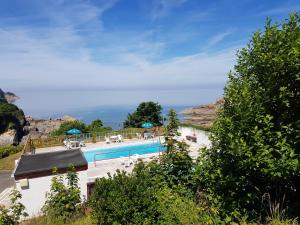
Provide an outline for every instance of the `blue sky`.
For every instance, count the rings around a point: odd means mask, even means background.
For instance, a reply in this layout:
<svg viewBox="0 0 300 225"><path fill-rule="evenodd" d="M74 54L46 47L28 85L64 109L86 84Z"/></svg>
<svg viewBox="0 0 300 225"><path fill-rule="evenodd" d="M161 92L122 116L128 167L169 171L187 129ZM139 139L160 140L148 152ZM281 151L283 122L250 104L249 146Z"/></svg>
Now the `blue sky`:
<svg viewBox="0 0 300 225"><path fill-rule="evenodd" d="M107 95L101 101L105 104L110 102L114 104L123 103L135 103L146 98L139 98L135 96L145 96L145 90L152 91L148 98L172 104L183 104L186 99L194 99L189 104L201 103L199 90L205 90L209 101L221 95L229 70L233 68L236 51L245 45L253 32L263 27L266 17L279 22L288 17L289 12L300 10L300 1L296 0L251 0L218 0L212 1L188 0L50 0L1 0L0 5L0 84L1 88L23 94L43 92L78 92L105 91L117 91L121 94L112 98ZM171 92L177 90L184 95L168 96L167 90ZM83 99L93 105L95 101ZM58 98L49 98L54 103ZM127 94L135 90L135 94ZM165 93L160 96L155 95L159 93Z"/></svg>

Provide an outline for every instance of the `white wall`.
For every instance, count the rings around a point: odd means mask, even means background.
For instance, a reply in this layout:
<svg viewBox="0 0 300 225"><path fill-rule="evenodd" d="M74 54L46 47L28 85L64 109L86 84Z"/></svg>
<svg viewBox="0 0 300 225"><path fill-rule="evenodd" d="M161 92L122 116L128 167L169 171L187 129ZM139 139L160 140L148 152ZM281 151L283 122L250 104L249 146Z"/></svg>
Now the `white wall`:
<svg viewBox="0 0 300 225"><path fill-rule="evenodd" d="M181 137L185 139L186 135L195 136L197 137L197 144L208 146L212 145L211 144L211 141L209 139L209 132L189 127L180 127L179 130L180 134L181 132Z"/></svg>
<svg viewBox="0 0 300 225"><path fill-rule="evenodd" d="M41 209L45 202L46 198L45 199L46 192L50 191L52 175L51 176L47 176L36 178L28 179L29 183L29 188L27 189L21 189L19 181L16 181L16 189L19 190L22 195L22 199L19 201L26 207L26 211L29 215L31 217L40 214ZM79 171L78 174L79 182L79 186L81 191L81 195L82 199L86 199L87 195L87 171Z"/></svg>

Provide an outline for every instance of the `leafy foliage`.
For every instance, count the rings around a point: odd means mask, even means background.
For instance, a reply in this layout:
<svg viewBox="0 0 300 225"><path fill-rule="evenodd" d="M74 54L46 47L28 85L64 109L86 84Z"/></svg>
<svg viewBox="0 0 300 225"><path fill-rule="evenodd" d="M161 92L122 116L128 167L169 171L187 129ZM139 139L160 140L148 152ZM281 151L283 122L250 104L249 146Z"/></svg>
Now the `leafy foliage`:
<svg viewBox="0 0 300 225"><path fill-rule="evenodd" d="M168 118L167 131L167 136L174 137L180 135L178 131L179 125L180 124L175 110L171 109L170 110L168 114Z"/></svg>
<svg viewBox="0 0 300 225"><path fill-rule="evenodd" d="M91 124L90 123L87 127L87 132L94 133L101 132L110 131L113 129L109 127L104 127L102 121L99 119L96 120L92 121Z"/></svg>
<svg viewBox="0 0 300 225"><path fill-rule="evenodd" d="M202 217L203 212L193 201L193 199L182 193L183 189L178 186L169 187L163 180L167 180L167 173L164 173L163 168L156 162L152 162L146 166L142 161L135 166L133 173L129 174L118 171L114 175L107 178L101 178L96 181L95 188L90 203L92 210L92 215L97 224L198 224Z"/></svg>
<svg viewBox="0 0 300 225"><path fill-rule="evenodd" d="M157 103L151 101L149 102L144 102L140 103L136 110L136 111L131 114L128 114L126 121L123 124L124 128L129 127L133 127L140 128L144 122L150 122L155 126L161 126L163 118L161 114L162 106Z"/></svg>
<svg viewBox="0 0 300 225"><path fill-rule="evenodd" d="M67 121L61 124L61 126L51 134L54 136L56 136L65 135L67 131L74 128L79 130L83 133L87 132L90 133L100 132L109 131L113 129L109 127L103 127L103 124L101 120L99 119L92 121L91 124L87 125L78 120L72 121Z"/></svg>
<svg viewBox="0 0 300 225"><path fill-rule="evenodd" d="M21 151L23 148L23 146L21 145L17 145L19 146L0 146L0 159L4 158L8 156L16 153Z"/></svg>
<svg viewBox="0 0 300 225"><path fill-rule="evenodd" d="M82 213L80 190L78 184L78 176L73 166L70 166L69 170L66 177L67 185L64 184L64 179L65 179L63 175L57 175L52 178L51 190L46 195L47 198L45 204L42 209L45 214L48 215L59 218L65 221L77 215ZM53 171L56 173L56 170Z"/></svg>
<svg viewBox="0 0 300 225"><path fill-rule="evenodd" d="M230 212L238 211L237 214L246 212L251 216L264 216L268 210L263 201L263 194L268 193L274 201L281 199L285 196L285 204L289 206L289 212L296 215L300 210L300 194L299 190L300 180L299 154L300 148L300 53L300 17L296 14L292 14L288 20L280 26L267 21L264 32L256 32L247 47L238 52L238 60L234 72L229 73L229 80L224 95L225 103L212 129L212 148L204 152L202 161L199 165L199 173L200 187L206 191L220 196L225 211Z"/></svg>
<svg viewBox="0 0 300 225"><path fill-rule="evenodd" d="M22 131L22 128L25 123L25 119L24 112L15 105L13 104L8 103L5 99L1 99L3 100L0 100L0 134L8 130L9 129L15 129L19 131Z"/></svg>
<svg viewBox="0 0 300 225"><path fill-rule="evenodd" d="M85 124L77 120L73 120L75 121L67 121L63 122L57 130L53 131L52 135L56 136L65 135L67 131L73 129L77 129L81 131L82 132L86 132L87 129Z"/></svg>
<svg viewBox="0 0 300 225"><path fill-rule="evenodd" d="M14 189L11 193L10 195L11 197L11 205L9 209L7 209L3 206L0 206L0 225L18 225L20 221L20 219L25 217L29 215L25 212L25 206L21 203L18 201L21 197L21 193Z"/></svg>

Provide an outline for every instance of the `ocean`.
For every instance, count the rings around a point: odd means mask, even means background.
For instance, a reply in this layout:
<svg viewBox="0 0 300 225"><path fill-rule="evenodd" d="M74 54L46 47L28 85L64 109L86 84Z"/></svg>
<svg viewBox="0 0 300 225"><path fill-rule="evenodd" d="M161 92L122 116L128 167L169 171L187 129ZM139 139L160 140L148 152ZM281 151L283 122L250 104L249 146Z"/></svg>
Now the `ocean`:
<svg viewBox="0 0 300 225"><path fill-rule="evenodd" d="M127 105L129 106L120 105L122 106L106 106L88 107L80 108L69 110L65 110L61 112L57 113L43 112L32 112L29 114L35 118L47 119L61 117L67 115L74 117L87 124L96 119L101 119L105 126L113 127L111 128L115 129L119 129L123 127L123 123L127 117L128 113L132 113L136 108L138 106ZM168 112L171 108L175 110L178 114L179 119L182 120L184 116L180 113L181 111L192 106L182 106L174 105L172 106L162 106L163 108L162 113L165 118L167 116Z"/></svg>

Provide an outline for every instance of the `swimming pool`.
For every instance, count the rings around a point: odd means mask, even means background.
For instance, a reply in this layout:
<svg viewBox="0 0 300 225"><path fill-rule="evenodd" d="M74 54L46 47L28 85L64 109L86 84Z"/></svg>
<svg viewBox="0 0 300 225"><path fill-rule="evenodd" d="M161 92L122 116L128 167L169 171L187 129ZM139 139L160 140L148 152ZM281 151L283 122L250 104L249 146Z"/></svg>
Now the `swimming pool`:
<svg viewBox="0 0 300 225"><path fill-rule="evenodd" d="M131 155L138 154L144 154L155 153L160 151L164 151L167 149L161 143L157 142L156 143L152 143L142 144L133 145L121 146L95 150L87 151L83 153L85 158L88 162L94 162L94 158L95 156L97 161L102 160L115 158L124 157Z"/></svg>

